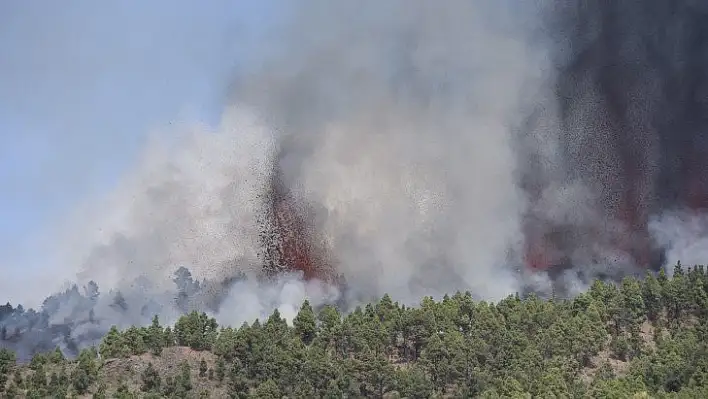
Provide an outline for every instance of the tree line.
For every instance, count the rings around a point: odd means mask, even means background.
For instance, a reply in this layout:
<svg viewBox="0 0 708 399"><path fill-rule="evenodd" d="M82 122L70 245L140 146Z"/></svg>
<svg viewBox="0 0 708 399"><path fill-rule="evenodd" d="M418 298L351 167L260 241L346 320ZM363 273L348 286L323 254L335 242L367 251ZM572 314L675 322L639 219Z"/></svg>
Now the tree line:
<svg viewBox="0 0 708 399"><path fill-rule="evenodd" d="M540 398L703 398L708 397L708 274L703 266L687 268L677 264L670 278L663 272L640 279L628 277L619 283L595 281L587 291L571 299L512 295L496 303L475 300L469 292L446 296L438 301L426 296L416 308L401 305L388 296L344 315L333 305L314 310L307 300L289 325L276 309L269 318L235 328L221 326L205 313L192 312L183 316L172 326L162 326L156 316L148 327L112 328L97 348L84 349L76 359L67 360L59 350L35 355L29 365L18 365L12 352L0 349L0 397L61 398L83 395L120 398L195 397L267 398L429 398L433 397ZM122 359L141 359L132 379L113 380L107 365ZM173 368L164 371L159 359L175 347L187 349L196 363L185 358Z"/></svg>

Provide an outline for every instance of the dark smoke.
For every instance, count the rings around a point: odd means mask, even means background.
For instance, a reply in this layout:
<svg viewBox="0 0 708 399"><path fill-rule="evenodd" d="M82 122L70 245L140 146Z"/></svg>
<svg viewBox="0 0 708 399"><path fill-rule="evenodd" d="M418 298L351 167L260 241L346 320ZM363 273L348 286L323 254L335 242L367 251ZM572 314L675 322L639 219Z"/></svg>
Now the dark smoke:
<svg viewBox="0 0 708 399"><path fill-rule="evenodd" d="M218 129L190 126L175 146L168 149L159 139L136 168L78 232L65 263L75 265L79 284L46 300L39 311L0 307L1 345L18 350L23 357L59 346L69 354L98 340L111 325L147 324L155 313L167 324L189 310L209 311L227 325L267 316L275 307L291 318L305 296L317 304L337 302L344 309L388 292L406 303L460 289L490 300L524 289L573 295L595 276L612 279L661 268L676 261L701 262L708 232L705 210L708 205L708 86L708 7L696 1L568 1L538 5L518 0L431 3L423 0L351 3L304 0L285 24L275 29L267 49L248 72L235 76L232 100Z"/></svg>
<svg viewBox="0 0 708 399"><path fill-rule="evenodd" d="M540 203L549 197L574 201L565 212L553 214L547 208L531 209L529 216L529 264L543 269L560 265L600 264L609 273L626 272L628 266L657 269L664 265L667 242L658 242L650 230L651 223L667 213L705 211L708 201L708 6L696 1L630 1L565 2L549 17L553 42L557 44L553 53L558 73L547 108L534 115L532 123L538 132L552 118L558 133L558 149L554 162L530 170L533 174L526 177L531 198Z"/></svg>

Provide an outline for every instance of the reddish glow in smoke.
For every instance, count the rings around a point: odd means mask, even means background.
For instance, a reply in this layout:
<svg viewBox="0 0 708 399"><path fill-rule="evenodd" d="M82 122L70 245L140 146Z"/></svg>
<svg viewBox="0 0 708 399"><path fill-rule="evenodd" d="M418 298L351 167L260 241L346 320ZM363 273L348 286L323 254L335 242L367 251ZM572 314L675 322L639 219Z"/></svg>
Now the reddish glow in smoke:
<svg viewBox="0 0 708 399"><path fill-rule="evenodd" d="M539 227L527 227L527 264L533 268L545 269L559 264L559 260L587 249L593 254L592 245L600 244L605 254L621 254L623 259L637 266L662 267L664 253L649 232L649 221L666 213L687 211L696 213L708 210L708 102L705 95L708 82L706 51L708 46L705 12L699 11L692 1L647 0L634 2L591 2L579 7L565 7L557 14L560 30L549 29L554 42L568 44L558 49L553 106L559 109L558 162L561 167L549 179L559 178L558 185L582 180L592 192L589 201L596 220L582 220L577 225L558 228L557 221L549 221ZM570 242L547 238L558 231L573 238ZM593 225L591 238L587 238L587 224ZM579 262L591 259L580 257Z"/></svg>
<svg viewBox="0 0 708 399"><path fill-rule="evenodd" d="M289 200L284 199L275 204L275 227L279 240L280 253L282 257L281 262L287 269L302 272L305 279L312 279L329 280L331 276L331 269L325 262L321 252L316 249L312 242L312 236L306 227L306 222Z"/></svg>
<svg viewBox="0 0 708 399"><path fill-rule="evenodd" d="M685 175L690 176L687 189L685 191L683 201L691 210L703 210L708 209L708 180L708 154L702 153L694 148L692 154L686 154L690 161Z"/></svg>
<svg viewBox="0 0 708 399"><path fill-rule="evenodd" d="M306 280L315 279L331 283L335 281L334 269L326 259L328 259L322 245L317 242L318 235L303 209L293 197L289 189L280 182L280 177L277 173L272 181L271 194L271 215L270 219L271 235L265 244L269 260L275 268L275 272L282 270L301 272Z"/></svg>
<svg viewBox="0 0 708 399"><path fill-rule="evenodd" d="M620 230L616 231L614 226L600 225L599 230L578 231L582 227L574 226L554 226L548 223L542 223L533 218L527 218L525 261L526 266L532 270L542 271L561 266L566 266L572 251L583 245L591 245L595 238L599 236L608 238L610 250L623 254L635 265L644 268L656 268L661 266L660 248L657 248L649 232L649 219L651 211L660 212L667 206L660 203L660 198L665 197L664 193L645 193L639 185L642 180L640 169L625 165L623 176L623 190L618 201L607 201L604 211L609 220L619 222ZM682 171L685 175L685 186L681 187L678 196L670 206L697 212L708 209L708 185L702 171L706 169L701 157L691 157L683 166ZM567 237L580 237L579 241L568 240Z"/></svg>

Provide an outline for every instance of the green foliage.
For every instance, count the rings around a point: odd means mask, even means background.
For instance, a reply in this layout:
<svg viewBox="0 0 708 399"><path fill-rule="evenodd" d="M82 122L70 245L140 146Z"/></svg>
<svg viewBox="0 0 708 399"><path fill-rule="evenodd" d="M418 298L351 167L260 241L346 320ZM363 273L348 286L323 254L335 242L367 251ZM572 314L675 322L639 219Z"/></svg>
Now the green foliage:
<svg viewBox="0 0 708 399"><path fill-rule="evenodd" d="M206 361L203 359L201 359L199 367L199 377L201 378L205 378L207 374L208 368Z"/></svg>
<svg viewBox="0 0 708 399"><path fill-rule="evenodd" d="M44 398L89 395L99 398L207 397L211 394L240 398L317 398L363 397L382 398L477 397L490 398L575 397L632 398L708 397L708 275L704 267L686 268L678 264L669 278L664 272L641 279L628 278L617 284L597 281L584 293L568 300L511 295L497 303L475 301L470 293L456 293L439 301L426 296L416 308L399 305L388 296L343 315L335 306L324 306L316 312L306 300L290 326L277 310L264 322L258 321L238 327L221 327L204 313L192 312L180 318L173 328L161 326L156 316L148 327L111 328L99 346L100 358L94 349L83 350L77 359L67 360L59 350L35 356L25 367L15 367L15 354L0 348L0 397ZM149 358L134 375L135 381L116 384L103 366L130 356L129 365L145 357ZM190 364L199 364L193 381L189 363L183 358L176 371L159 372L156 364L167 362L182 349L164 356L165 349L176 345L202 352ZM131 392L129 386L139 386L141 393ZM172 364L158 369L174 370Z"/></svg>
<svg viewBox="0 0 708 399"><path fill-rule="evenodd" d="M14 367L16 362L16 355L11 351L4 348L0 348L0 392L2 392L8 380L8 376Z"/></svg>
<svg viewBox="0 0 708 399"><path fill-rule="evenodd" d="M175 381L174 377L170 375L169 375L165 377L165 382L163 385L162 392L163 396L167 397L171 397L175 394L176 390Z"/></svg>
<svg viewBox="0 0 708 399"><path fill-rule="evenodd" d="M33 356L31 360L30 359L29 368L35 372L38 368L42 367L48 363L48 358L46 354L40 353L38 353Z"/></svg>
<svg viewBox="0 0 708 399"><path fill-rule="evenodd" d="M225 360L221 357L217 359L216 372L216 379L219 381L223 381L226 371Z"/></svg>
<svg viewBox="0 0 708 399"><path fill-rule="evenodd" d="M63 354L61 350L57 347L54 352L51 353L48 358L49 362L53 364L62 364L66 359Z"/></svg>
<svg viewBox="0 0 708 399"><path fill-rule="evenodd" d="M5 391L5 396L9 399L13 399L19 397L19 391L16 385L12 384L10 384Z"/></svg>
<svg viewBox="0 0 708 399"><path fill-rule="evenodd" d="M153 319L151 326L139 328L133 327L121 332L114 325L109 331L103 339L99 347L99 351L102 357L109 358L128 357L134 355L138 355L149 352L158 357L161 353L163 348L174 344L174 341L171 329L163 329L160 325L157 315Z"/></svg>
<svg viewBox="0 0 708 399"><path fill-rule="evenodd" d="M429 398L434 391L434 386L423 369L417 366L413 366L408 368L398 371L396 380L398 381L399 392L402 396L414 399L422 399Z"/></svg>
<svg viewBox="0 0 708 399"><path fill-rule="evenodd" d="M258 399L279 399L283 396L277 384L272 380L268 380L258 385L251 396L251 398Z"/></svg>
<svg viewBox="0 0 708 399"><path fill-rule="evenodd" d="M164 347L168 344L165 336L165 332L159 322L159 319L157 315L155 315L152 321L151 326L147 329L144 340L147 347L153 355L160 355Z"/></svg>
<svg viewBox="0 0 708 399"><path fill-rule="evenodd" d="M82 394L86 393L92 382L91 378L88 374L83 368L77 367L71 375L72 385L78 394Z"/></svg>
<svg viewBox="0 0 708 399"><path fill-rule="evenodd" d="M130 343L125 342L125 339L116 326L112 326L101 342L99 351L104 358L112 358L121 357L132 352L127 346Z"/></svg>
<svg viewBox="0 0 708 399"><path fill-rule="evenodd" d="M47 377L46 372L43 365L39 364L35 369L30 379L30 387L38 390L42 390L46 387L47 383Z"/></svg>
<svg viewBox="0 0 708 399"><path fill-rule="evenodd" d="M299 312L293 321L295 332L300 338L305 345L309 345L314 339L317 332L316 319L315 314L308 300L305 300Z"/></svg>
<svg viewBox="0 0 708 399"><path fill-rule="evenodd" d="M96 380L98 373L98 366L96 363L96 353L90 349L85 349L81 351L77 360L77 364L70 376L73 389L79 394L85 394L89 388Z"/></svg>
<svg viewBox="0 0 708 399"><path fill-rule="evenodd" d="M187 361L183 361L180 365L179 370L179 374L174 380L176 388L175 389L175 395L178 397L185 398L193 388L191 377L191 372L190 367Z"/></svg>
<svg viewBox="0 0 708 399"><path fill-rule="evenodd" d="M104 383L100 383L97 388L94 394L93 395L93 399L106 399L107 397L107 388L105 384Z"/></svg>
<svg viewBox="0 0 708 399"><path fill-rule="evenodd" d="M117 389L115 394L115 398L118 399L132 399L136 398L136 396L129 388L126 383L121 383Z"/></svg>
<svg viewBox="0 0 708 399"><path fill-rule="evenodd" d="M228 383L228 392L231 398L244 398L248 396L249 390L249 381L245 375L238 367L234 366L231 370Z"/></svg>
<svg viewBox="0 0 708 399"><path fill-rule="evenodd" d="M141 375L141 392L160 392L161 384L161 378L158 372L154 367L153 363L148 363L148 365L143 371Z"/></svg>
<svg viewBox="0 0 708 399"><path fill-rule="evenodd" d="M195 350L210 350L216 339L218 324L214 318L210 318L204 313L199 313L194 311L186 315L181 317L175 325L174 330L177 345L183 346L187 346Z"/></svg>

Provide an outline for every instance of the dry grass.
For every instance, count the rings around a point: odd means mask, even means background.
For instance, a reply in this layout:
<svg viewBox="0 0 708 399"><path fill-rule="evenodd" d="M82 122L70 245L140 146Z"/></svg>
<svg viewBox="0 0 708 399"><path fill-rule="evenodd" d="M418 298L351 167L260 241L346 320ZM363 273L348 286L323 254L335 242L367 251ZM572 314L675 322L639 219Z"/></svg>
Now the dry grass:
<svg viewBox="0 0 708 399"><path fill-rule="evenodd" d="M611 338L608 334L607 340L604 346L604 349L591 359L590 366L585 368L581 372L581 377L584 382L591 382L598 370L605 364L609 364L615 375L620 376L626 375L629 367L629 362L618 359L612 357L609 347ZM654 337L656 329L649 321L645 321L640 327L640 335L646 348L651 351L655 350L656 346ZM664 335L669 333L664 329Z"/></svg>
<svg viewBox="0 0 708 399"><path fill-rule="evenodd" d="M160 356L155 356L151 354L145 354L122 359L109 359L104 362L100 370L98 379L106 384L109 391L114 391L121 383L125 383L131 391L138 392L142 384L141 374L151 362L160 375L164 385L166 376L177 376L180 371L180 364L185 361L189 364L191 370L192 396L197 397L204 391L208 391L211 398L228 398L224 387L217 382L208 379L208 374L204 377L199 377L199 368L202 358L207 363L208 369L215 369L216 356L209 352L198 352L186 347L170 347L164 349Z"/></svg>

